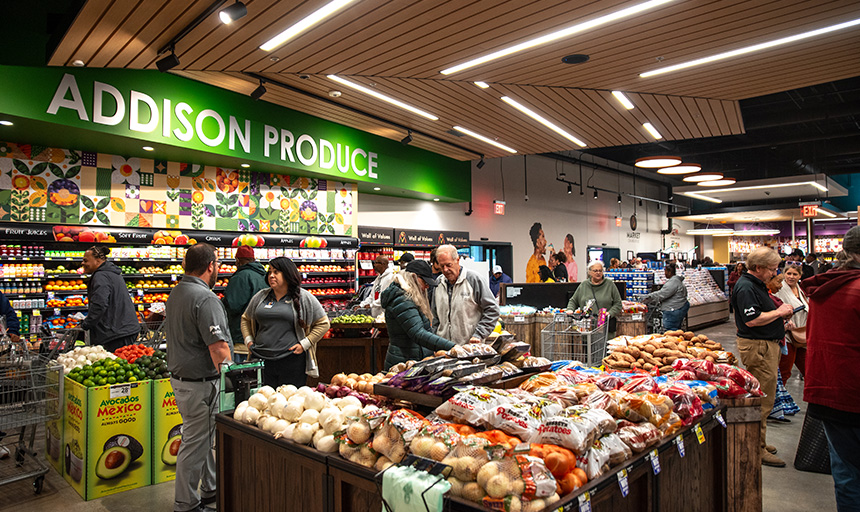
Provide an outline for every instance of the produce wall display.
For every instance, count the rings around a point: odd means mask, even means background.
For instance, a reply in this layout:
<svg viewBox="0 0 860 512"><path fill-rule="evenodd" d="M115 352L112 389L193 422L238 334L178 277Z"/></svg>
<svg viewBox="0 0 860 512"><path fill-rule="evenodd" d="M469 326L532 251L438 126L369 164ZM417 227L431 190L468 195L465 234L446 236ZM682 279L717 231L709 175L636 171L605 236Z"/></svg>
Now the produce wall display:
<svg viewBox="0 0 860 512"><path fill-rule="evenodd" d="M0 206L0 221L107 226L132 226L162 228L168 230L189 229L347 235L352 235L356 229L357 193L355 184L183 163L121 156L0 141ZM83 242L111 242L92 238Z"/></svg>

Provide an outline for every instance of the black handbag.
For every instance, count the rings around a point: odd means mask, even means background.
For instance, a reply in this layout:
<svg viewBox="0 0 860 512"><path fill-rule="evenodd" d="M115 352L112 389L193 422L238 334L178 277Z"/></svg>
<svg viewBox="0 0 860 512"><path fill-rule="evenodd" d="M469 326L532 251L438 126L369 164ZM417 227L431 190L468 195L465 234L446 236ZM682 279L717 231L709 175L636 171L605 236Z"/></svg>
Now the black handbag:
<svg viewBox="0 0 860 512"><path fill-rule="evenodd" d="M804 420L795 458L794 462L794 466L797 470L811 472L826 474L831 474L830 457L829 444L825 434L823 422L806 414Z"/></svg>

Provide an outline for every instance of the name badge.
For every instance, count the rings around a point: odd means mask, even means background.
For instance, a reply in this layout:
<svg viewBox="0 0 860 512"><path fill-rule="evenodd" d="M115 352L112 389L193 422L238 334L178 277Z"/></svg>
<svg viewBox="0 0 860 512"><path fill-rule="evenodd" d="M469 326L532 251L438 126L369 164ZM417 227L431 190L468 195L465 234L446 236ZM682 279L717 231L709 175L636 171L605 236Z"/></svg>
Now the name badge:
<svg viewBox="0 0 860 512"><path fill-rule="evenodd" d="M273 306L273 302L271 301L270 301L263 307L270 310Z"/></svg>

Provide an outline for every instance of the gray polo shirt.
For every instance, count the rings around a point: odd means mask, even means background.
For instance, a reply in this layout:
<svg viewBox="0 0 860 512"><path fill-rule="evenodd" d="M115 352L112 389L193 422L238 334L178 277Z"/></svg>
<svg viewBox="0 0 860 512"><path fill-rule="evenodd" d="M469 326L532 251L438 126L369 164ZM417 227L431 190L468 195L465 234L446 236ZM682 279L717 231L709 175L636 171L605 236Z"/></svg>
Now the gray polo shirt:
<svg viewBox="0 0 860 512"><path fill-rule="evenodd" d="M218 371L213 365L208 346L219 341L225 341L229 344L232 360L233 348L226 313L221 302L204 281L197 277L185 275L177 286L171 291L166 306L167 361L169 370L173 375L185 379L199 379L218 375Z"/></svg>

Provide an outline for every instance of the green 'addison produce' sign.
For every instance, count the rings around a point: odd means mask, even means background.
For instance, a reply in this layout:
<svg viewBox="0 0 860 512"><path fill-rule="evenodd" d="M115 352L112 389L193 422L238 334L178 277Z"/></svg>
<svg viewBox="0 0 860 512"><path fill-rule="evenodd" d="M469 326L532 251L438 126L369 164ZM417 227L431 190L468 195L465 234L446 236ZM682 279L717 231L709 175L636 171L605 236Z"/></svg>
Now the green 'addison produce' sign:
<svg viewBox="0 0 860 512"><path fill-rule="evenodd" d="M414 147L405 147L397 142L295 111L177 76L145 70L51 68L0 66L0 113L79 130L86 130L276 166L339 181L365 182L454 200L469 201L471 193L469 163L452 159Z"/></svg>

